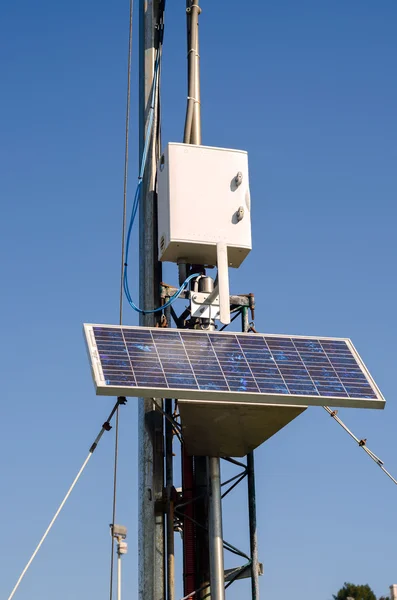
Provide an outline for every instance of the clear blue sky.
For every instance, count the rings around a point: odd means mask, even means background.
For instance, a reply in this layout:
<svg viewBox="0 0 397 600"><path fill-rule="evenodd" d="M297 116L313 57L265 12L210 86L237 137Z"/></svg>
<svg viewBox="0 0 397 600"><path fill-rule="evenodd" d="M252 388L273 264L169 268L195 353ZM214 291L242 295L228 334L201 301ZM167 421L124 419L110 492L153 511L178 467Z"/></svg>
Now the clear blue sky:
<svg viewBox="0 0 397 600"><path fill-rule="evenodd" d="M255 292L257 300L256 324L258 331L351 337L388 401L385 412L344 409L338 414L397 475L395 378L396 360L397 82L396 0L281 0L267 3L211 2L203 0L201 22L203 141L208 145L248 149L250 162L254 249L240 270L231 274L233 293ZM0 182L2 217L0 222L2 412L2 434L0 438L1 598L6 598L88 450L113 401L95 397L80 326L84 322L117 323L118 308L128 5L126 1L3 2L1 19ZM263 599L329 600L345 580L370 584L378 595L386 594L391 583L397 583L396 551L397 489L322 409L310 409L256 452L260 558L266 569L260 585ZM107 433L55 528L19 589L17 600L107 598L113 435ZM184 1L168 2L163 79L164 141L181 141L185 106L185 26ZM137 465L136 401L132 398L122 413L118 520L129 526L130 552L124 560L125 598L136 599ZM225 504L225 537L238 545L246 544L244 489ZM132 99L130 202L137 168L137 40L135 35ZM232 600L249 597L241 582L227 597ZM168 266L164 278L175 284L175 268ZM136 315L126 312L126 323L137 324ZM136 252L130 262L132 270L139 266Z"/></svg>

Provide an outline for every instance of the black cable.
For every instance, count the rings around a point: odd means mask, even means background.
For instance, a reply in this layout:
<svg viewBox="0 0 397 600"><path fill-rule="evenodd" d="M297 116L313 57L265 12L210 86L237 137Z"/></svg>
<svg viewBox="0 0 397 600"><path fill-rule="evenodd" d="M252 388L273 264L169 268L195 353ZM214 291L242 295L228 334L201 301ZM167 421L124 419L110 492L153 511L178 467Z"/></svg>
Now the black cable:
<svg viewBox="0 0 397 600"><path fill-rule="evenodd" d="M227 495L247 476L247 472L246 472L242 475L241 475L239 479L222 494L221 499L222 499Z"/></svg>
<svg viewBox="0 0 397 600"><path fill-rule="evenodd" d="M127 72L126 118L125 119L125 145L124 168L123 193L122 241L121 242L121 274L119 304L119 323L122 324L123 308L125 256L125 240L127 212L127 195L128 173L129 141L130 106L131 84L132 41L133 25L133 0L129 1L129 34L128 49ZM113 594L114 551L113 527L115 523L116 514L117 488L118 441L119 427L119 398L116 413L115 442L114 471L113 478L113 495L112 518L111 556L110 577L110 600L112 600Z"/></svg>
<svg viewBox="0 0 397 600"><path fill-rule="evenodd" d="M232 323L241 313L241 309L236 312L236 313L230 321L230 323L223 326L219 331L222 331Z"/></svg>

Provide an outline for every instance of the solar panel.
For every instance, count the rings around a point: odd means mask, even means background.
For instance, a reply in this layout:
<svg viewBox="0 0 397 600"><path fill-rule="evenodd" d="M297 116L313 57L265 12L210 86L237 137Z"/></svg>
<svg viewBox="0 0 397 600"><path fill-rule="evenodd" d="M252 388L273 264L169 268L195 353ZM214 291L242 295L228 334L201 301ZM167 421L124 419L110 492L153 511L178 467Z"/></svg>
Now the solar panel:
<svg viewBox="0 0 397 600"><path fill-rule="evenodd" d="M345 406L349 407L383 408L385 401L350 340L338 338L241 333L207 332L203 331L88 324L84 326L97 394L151 397L168 397L188 399L245 403Z"/></svg>

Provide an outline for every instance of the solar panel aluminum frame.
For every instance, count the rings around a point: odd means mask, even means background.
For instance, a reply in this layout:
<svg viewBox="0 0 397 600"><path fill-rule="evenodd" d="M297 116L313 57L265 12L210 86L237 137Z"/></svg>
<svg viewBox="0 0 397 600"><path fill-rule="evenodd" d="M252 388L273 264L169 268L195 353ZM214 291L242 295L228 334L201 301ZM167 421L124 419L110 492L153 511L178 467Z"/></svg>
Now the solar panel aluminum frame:
<svg viewBox="0 0 397 600"><path fill-rule="evenodd" d="M166 387L162 388L131 386L110 385L106 384L99 353L94 334L94 327L102 328L159 332L159 328L96 324L84 324L85 339L90 360L92 375L97 395L113 396L146 397L168 397L210 402L225 402L225 407L230 403L258 405L301 406L299 407L319 406L383 409L386 401L350 339L346 338L315 336L305 336L278 334L258 334L268 338L313 340L345 342L376 396L376 399L368 398L343 397L295 394L276 394L272 392L228 391L191 389ZM218 335L227 336L253 336L257 334L247 333L223 332ZM170 330L166 331L181 331L201 335L205 332L191 330Z"/></svg>

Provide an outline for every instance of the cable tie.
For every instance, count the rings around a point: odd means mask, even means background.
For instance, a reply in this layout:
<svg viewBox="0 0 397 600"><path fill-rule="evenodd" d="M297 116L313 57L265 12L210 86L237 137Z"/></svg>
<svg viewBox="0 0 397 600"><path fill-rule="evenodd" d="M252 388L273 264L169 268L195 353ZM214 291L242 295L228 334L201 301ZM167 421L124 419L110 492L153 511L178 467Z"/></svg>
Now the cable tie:
<svg viewBox="0 0 397 600"><path fill-rule="evenodd" d="M108 421L106 421L102 426L105 431L110 431L112 427Z"/></svg>
<svg viewBox="0 0 397 600"><path fill-rule="evenodd" d="M189 58L190 53L195 53L197 58L200 58L200 55L195 48L190 48L192 49L189 49L187 54L187 58Z"/></svg>
<svg viewBox="0 0 397 600"><path fill-rule="evenodd" d="M335 410L330 413L330 417L334 417L338 414L338 410Z"/></svg>
<svg viewBox="0 0 397 600"><path fill-rule="evenodd" d="M361 439L359 442L359 446L362 447L366 445L366 443L367 439Z"/></svg>
<svg viewBox="0 0 397 600"><path fill-rule="evenodd" d="M197 103L201 105L201 102L197 99L193 97L189 96L187 96L188 101L189 100L193 100L196 104Z"/></svg>
<svg viewBox="0 0 397 600"><path fill-rule="evenodd" d="M202 10L201 7L197 4L191 4L186 10L187 13L190 13L193 8L197 8L199 10L199 14L201 14Z"/></svg>

